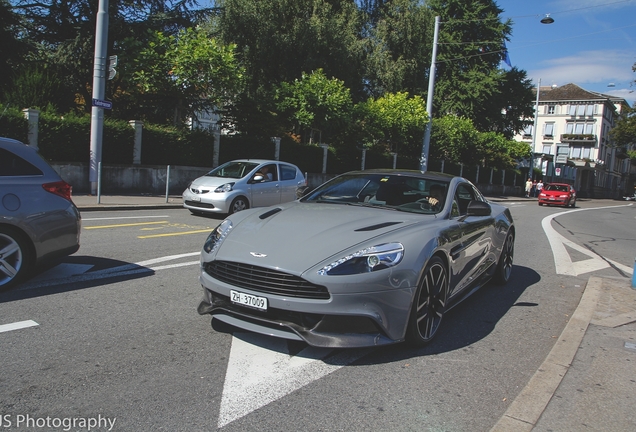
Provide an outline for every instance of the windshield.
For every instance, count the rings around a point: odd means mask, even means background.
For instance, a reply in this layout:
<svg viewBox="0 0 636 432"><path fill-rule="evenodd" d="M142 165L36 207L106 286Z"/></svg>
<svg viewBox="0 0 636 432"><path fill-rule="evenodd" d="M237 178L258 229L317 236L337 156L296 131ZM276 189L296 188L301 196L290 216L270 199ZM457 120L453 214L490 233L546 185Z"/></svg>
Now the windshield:
<svg viewBox="0 0 636 432"><path fill-rule="evenodd" d="M255 168L259 165L257 163L247 162L228 162L216 168L209 172L206 176L214 177L231 178L239 179L245 176Z"/></svg>
<svg viewBox="0 0 636 432"><path fill-rule="evenodd" d="M551 184L553 185L548 185L544 187L545 190L550 191L567 192L569 191L569 187L566 185L559 185Z"/></svg>
<svg viewBox="0 0 636 432"><path fill-rule="evenodd" d="M400 175L374 174L348 174L337 177L315 190L300 200L309 203L316 202L388 208L403 211L426 214L435 214L441 212L445 204L449 186L448 182L423 178Z"/></svg>

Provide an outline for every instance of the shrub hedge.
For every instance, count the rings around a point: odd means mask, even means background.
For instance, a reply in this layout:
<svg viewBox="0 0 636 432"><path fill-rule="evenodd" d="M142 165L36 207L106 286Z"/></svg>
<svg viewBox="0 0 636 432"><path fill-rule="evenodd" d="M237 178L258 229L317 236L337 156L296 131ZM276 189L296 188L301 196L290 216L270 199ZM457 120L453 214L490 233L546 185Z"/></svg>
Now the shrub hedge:
<svg viewBox="0 0 636 432"><path fill-rule="evenodd" d="M160 165L213 167L214 135L204 130L191 130L148 124L144 124L142 135L141 164L146 165ZM59 163L71 162L90 163L90 141L91 119L90 115L80 116L71 114L62 116L41 111L38 128L38 146L42 155L49 161ZM103 164L128 165L133 164L134 130L128 122L105 118L104 123L102 145L102 160ZM241 158L275 159L275 144L268 138L254 138L241 135L222 135L219 154L219 163ZM303 172L322 173L324 151L320 146L299 144L288 137L281 137L280 159L297 165ZM327 173L334 174L361 169L362 150L354 148L329 147L327 158ZM12 138L28 143L28 123L21 110L0 105L0 136ZM365 169L393 167L393 155L370 150L365 155ZM443 166L445 172L457 175L461 173L472 182L476 180L476 167L462 167L447 163ZM407 169L419 169L419 159L397 155L396 167ZM478 183L490 183L490 169L482 168L479 173ZM430 160L429 171L441 171L441 161ZM503 171L495 171L492 180L492 184L501 184ZM504 179L507 185L512 184L514 175L508 171Z"/></svg>

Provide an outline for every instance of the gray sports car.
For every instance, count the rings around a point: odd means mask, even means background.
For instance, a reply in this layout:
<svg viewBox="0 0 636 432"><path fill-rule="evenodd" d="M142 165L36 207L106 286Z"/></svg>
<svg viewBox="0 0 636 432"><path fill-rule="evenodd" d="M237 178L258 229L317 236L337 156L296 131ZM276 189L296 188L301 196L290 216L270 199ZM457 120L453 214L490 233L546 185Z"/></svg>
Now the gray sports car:
<svg viewBox="0 0 636 432"><path fill-rule="evenodd" d="M491 279L504 284L510 279L513 260L515 229L509 210L485 199L475 186L465 179L444 174L402 170L366 170L339 175L296 201L271 207L243 211L227 217L207 238L201 256L200 279L205 295L197 310L201 314L211 314L213 319L249 331L300 341L319 347L368 347L407 341L415 345L423 345L431 341L438 332L444 313Z"/></svg>

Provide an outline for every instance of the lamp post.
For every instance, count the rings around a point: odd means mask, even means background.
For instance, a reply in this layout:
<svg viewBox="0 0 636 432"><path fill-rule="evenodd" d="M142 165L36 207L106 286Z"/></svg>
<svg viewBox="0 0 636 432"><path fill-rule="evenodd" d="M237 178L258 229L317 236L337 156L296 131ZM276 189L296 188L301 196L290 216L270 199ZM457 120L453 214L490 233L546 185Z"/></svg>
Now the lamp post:
<svg viewBox="0 0 636 432"><path fill-rule="evenodd" d="M533 169L534 167L534 157L536 142L537 131L539 111L539 98L541 79L539 78L538 80L535 105L534 122L532 138L532 142L531 155L529 166L530 168L529 175L530 179L534 177Z"/></svg>
<svg viewBox="0 0 636 432"><path fill-rule="evenodd" d="M427 107L426 109L428 117L428 121L426 125L420 161L420 170L426 173L428 165L428 158L430 143L430 139L432 124L433 96L435 83L436 65L436 58L438 41L438 37L440 21L440 16L435 17L434 37L430 71L429 72L429 79L427 99Z"/></svg>

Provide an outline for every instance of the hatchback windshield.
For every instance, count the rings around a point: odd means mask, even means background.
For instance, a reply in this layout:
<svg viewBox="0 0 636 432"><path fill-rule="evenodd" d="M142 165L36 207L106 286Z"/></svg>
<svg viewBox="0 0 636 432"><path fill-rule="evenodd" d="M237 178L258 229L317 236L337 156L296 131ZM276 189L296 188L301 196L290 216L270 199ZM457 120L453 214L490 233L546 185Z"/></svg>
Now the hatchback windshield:
<svg viewBox="0 0 636 432"><path fill-rule="evenodd" d="M437 180L415 177L380 174L352 174L338 177L320 187L305 197L300 201L309 203L316 202L390 208L403 211L428 214L435 214L441 211L445 204L449 183Z"/></svg>
<svg viewBox="0 0 636 432"><path fill-rule="evenodd" d="M259 165L251 162L228 162L209 172L206 176L216 177L231 178L242 178Z"/></svg>
<svg viewBox="0 0 636 432"><path fill-rule="evenodd" d="M544 189L548 191L568 192L569 191L569 187L566 185L561 185L553 184L551 185L547 185Z"/></svg>

